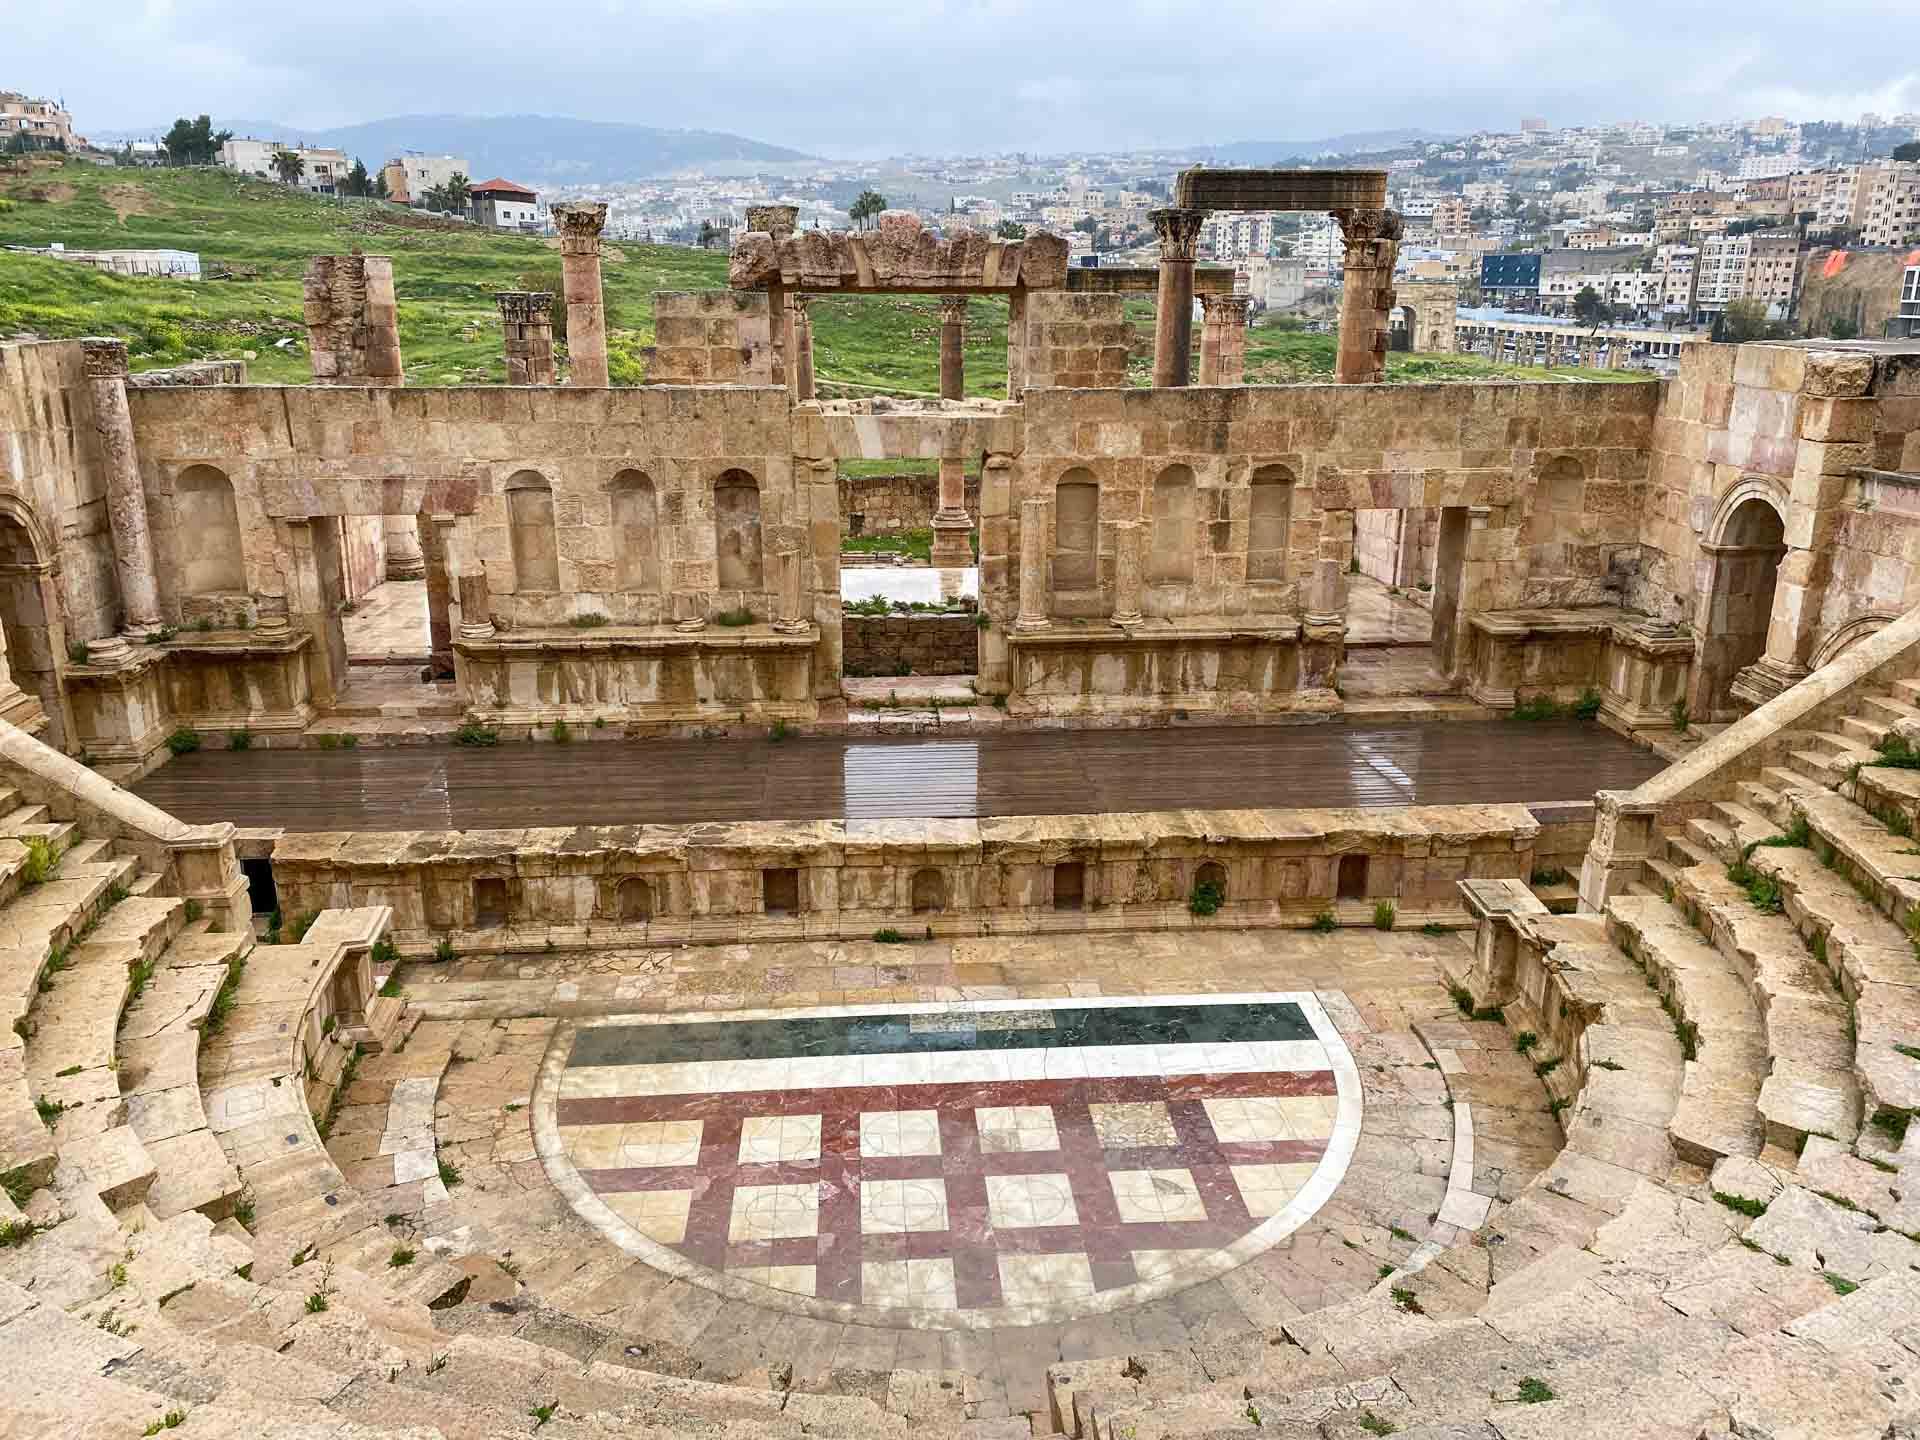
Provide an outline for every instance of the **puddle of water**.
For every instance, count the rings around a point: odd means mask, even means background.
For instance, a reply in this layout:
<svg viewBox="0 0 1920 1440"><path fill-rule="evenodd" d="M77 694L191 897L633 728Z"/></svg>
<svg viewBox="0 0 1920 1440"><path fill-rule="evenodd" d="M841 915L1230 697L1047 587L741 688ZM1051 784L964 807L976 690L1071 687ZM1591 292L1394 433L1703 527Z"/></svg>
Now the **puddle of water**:
<svg viewBox="0 0 1920 1440"><path fill-rule="evenodd" d="M879 597L892 601L930 603L978 595L978 572L976 568L944 569L875 566L871 567L844 567L841 573L843 601L856 601Z"/></svg>

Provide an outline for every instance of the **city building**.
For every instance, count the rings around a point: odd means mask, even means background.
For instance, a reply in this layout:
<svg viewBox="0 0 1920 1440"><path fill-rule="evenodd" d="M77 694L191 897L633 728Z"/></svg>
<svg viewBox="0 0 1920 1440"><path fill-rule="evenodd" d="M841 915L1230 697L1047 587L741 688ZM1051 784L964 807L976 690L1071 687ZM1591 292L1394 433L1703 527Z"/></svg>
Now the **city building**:
<svg viewBox="0 0 1920 1440"><path fill-rule="evenodd" d="M279 179L273 161L280 152L291 151L303 160L302 172L295 184L300 188L316 194L337 194L351 168L351 159L338 148L288 145L278 141L248 137L230 139L220 148L219 163L227 169L267 179Z"/></svg>
<svg viewBox="0 0 1920 1440"><path fill-rule="evenodd" d="M1480 289L1492 301L1499 303L1537 303L1541 283L1542 257L1539 253L1504 253L1482 256L1480 270Z"/></svg>
<svg viewBox="0 0 1920 1440"><path fill-rule="evenodd" d="M1920 242L1920 162L1892 162L1881 168L1873 178L1868 193L1860 226L1860 241L1867 246L1897 246Z"/></svg>
<svg viewBox="0 0 1920 1440"><path fill-rule="evenodd" d="M423 204L427 191L446 186L456 175L471 176L467 159L459 156L408 151L384 163L381 172L387 183L388 198L398 203L413 205Z"/></svg>
<svg viewBox="0 0 1920 1440"><path fill-rule="evenodd" d="M1920 264L1913 264L1904 269L1900 294L1898 314L1890 328L1893 334L1907 338L1920 338Z"/></svg>
<svg viewBox="0 0 1920 1440"><path fill-rule="evenodd" d="M522 229L536 226L540 223L536 192L508 180L497 178L471 186L470 207L474 220L478 223L500 229Z"/></svg>
<svg viewBox="0 0 1920 1440"><path fill-rule="evenodd" d="M70 115L61 102L28 96L20 92L0 91L0 150L4 150L17 136L24 135L35 145L53 149L86 144L84 138L75 136Z"/></svg>

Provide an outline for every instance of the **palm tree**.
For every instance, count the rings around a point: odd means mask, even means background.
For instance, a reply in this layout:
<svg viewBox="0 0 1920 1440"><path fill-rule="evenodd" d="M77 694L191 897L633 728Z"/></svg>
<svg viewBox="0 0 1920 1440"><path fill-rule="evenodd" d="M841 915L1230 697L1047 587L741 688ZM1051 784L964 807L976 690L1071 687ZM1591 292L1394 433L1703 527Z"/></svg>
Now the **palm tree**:
<svg viewBox="0 0 1920 1440"><path fill-rule="evenodd" d="M455 213L464 213L468 210L470 202L471 183L469 177L463 173L455 172L444 187L448 210Z"/></svg>
<svg viewBox="0 0 1920 1440"><path fill-rule="evenodd" d="M849 217L861 228L865 228L866 222L888 208L888 203L885 197L870 189L865 189L848 208Z"/></svg>
<svg viewBox="0 0 1920 1440"><path fill-rule="evenodd" d="M305 174L306 162L298 152L286 149L281 149L274 152L271 163L277 177L282 183L293 185Z"/></svg>

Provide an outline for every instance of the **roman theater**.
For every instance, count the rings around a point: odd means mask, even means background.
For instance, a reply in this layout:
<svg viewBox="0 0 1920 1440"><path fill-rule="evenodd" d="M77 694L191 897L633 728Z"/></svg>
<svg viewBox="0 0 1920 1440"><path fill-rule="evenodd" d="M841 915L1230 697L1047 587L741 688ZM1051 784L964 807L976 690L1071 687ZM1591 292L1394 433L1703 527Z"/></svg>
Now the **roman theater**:
<svg viewBox="0 0 1920 1440"><path fill-rule="evenodd" d="M752 211L721 292L661 293L646 385L607 384L600 204L557 205L564 290L498 296L508 386L403 384L392 256L316 258L303 297L313 383L253 385L238 361L132 374L119 339L0 343L0 1320L8 1436L755 1435L1021 1437L1899 1437L1920 1417L1920 940L1920 344L1899 342L1689 343L1671 380L1383 384L1391 330L1452 320L1392 285L1400 225L1379 170L1190 170L1157 213L1158 268L1080 270L1050 233L1006 241L889 211L862 233L797 230L790 207ZM1330 212L1346 236L1336 384L1245 384L1246 297L1194 256L1203 216L1224 210ZM939 398L821 398L808 309L823 296L941 296ZM968 395L963 332L982 299L1007 307L1007 400ZM930 564L879 564L854 538L909 523L932 530ZM1129 296L1155 299L1152 385L1128 385Z"/></svg>

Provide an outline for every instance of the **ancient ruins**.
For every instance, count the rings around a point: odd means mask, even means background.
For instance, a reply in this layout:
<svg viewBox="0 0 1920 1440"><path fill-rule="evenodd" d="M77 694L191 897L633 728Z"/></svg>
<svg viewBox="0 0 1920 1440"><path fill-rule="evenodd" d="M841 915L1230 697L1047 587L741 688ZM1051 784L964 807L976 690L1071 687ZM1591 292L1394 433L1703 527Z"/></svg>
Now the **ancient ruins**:
<svg viewBox="0 0 1920 1440"><path fill-rule="evenodd" d="M1003 240L889 211L862 233L797 231L791 207L755 210L719 292L660 294L647 384L609 386L600 204L557 207L564 292L498 295L506 387L407 385L390 257L318 256L306 274L311 385L255 385L235 362L132 375L119 339L0 344L0 1004L0 1336L11 1342L3 1427L23 1435L689 1435L1220 1436L1904 1436L1919 1422L1920 888L1920 348L1889 341L1691 345L1670 382L1381 384L1394 326L1448 343L1451 295L1392 285L1400 228L1379 171L1188 171L1157 216L1158 269L1079 271L1056 235ZM1330 212L1347 237L1336 384L1246 385L1247 298L1194 255L1203 216L1233 208ZM822 398L809 306L860 295L937 296L938 398ZM970 395L965 336L984 306L1006 307L1008 399ZM1128 384L1129 295L1156 299L1151 386ZM876 564L854 536L926 530L929 565Z"/></svg>

